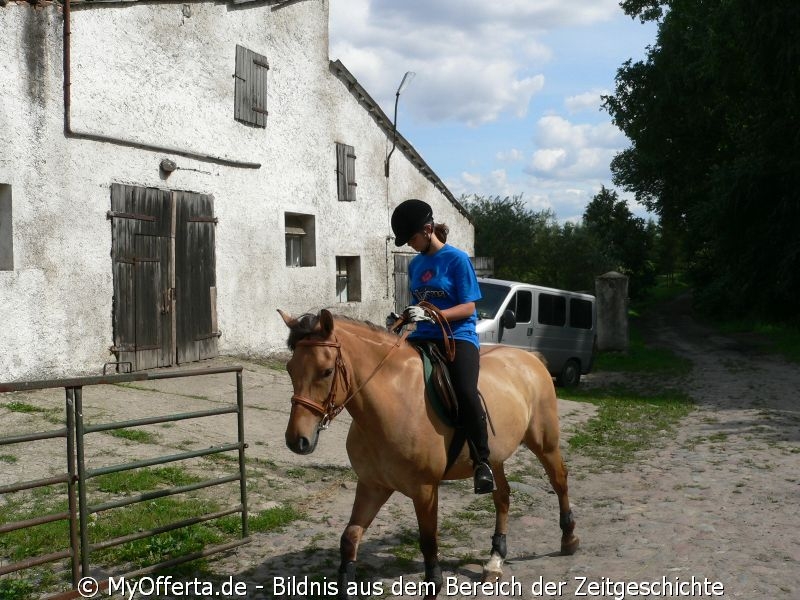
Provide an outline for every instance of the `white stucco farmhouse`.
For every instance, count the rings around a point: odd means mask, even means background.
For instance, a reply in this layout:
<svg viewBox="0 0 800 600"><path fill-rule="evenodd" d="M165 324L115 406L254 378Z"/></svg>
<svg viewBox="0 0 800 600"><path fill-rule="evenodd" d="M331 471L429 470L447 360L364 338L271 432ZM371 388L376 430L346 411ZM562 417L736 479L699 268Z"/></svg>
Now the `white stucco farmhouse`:
<svg viewBox="0 0 800 600"><path fill-rule="evenodd" d="M395 285L402 289L404 256L394 246L389 225L391 210L404 199L415 196L433 204L436 218L451 225L451 242L472 254L473 229L467 214L406 139L399 135L387 177L384 165L393 143L392 122L340 62L328 59L328 0L135 2L0 2L0 334L0 382L100 373L106 363L123 362L122 370L172 365L221 354L263 355L284 348L286 331L276 309L297 313L327 307L354 317L380 322L395 305Z"/></svg>

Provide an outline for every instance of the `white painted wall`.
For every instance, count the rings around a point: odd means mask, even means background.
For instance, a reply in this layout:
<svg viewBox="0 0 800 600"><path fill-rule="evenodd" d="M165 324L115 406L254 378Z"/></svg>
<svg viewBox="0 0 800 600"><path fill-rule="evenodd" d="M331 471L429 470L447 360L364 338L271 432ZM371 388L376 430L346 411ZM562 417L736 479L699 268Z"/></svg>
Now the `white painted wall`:
<svg viewBox="0 0 800 600"><path fill-rule="evenodd" d="M62 21L60 9L52 5L37 9L24 4L0 7L0 93L0 183L9 186L13 200L13 270L0 272L0 381L99 373L104 363L111 360L113 284L111 266L110 186L113 182L213 194L219 223L216 232L216 269L221 353L261 355L284 349L286 330L275 309L299 313L324 307L379 323L393 307L392 241L388 241L390 210L407 197L419 197L433 204L436 218L451 225L451 242L472 254L473 228L454 204L428 181L399 149L392 155L390 179L384 178L384 160L392 141L328 66L328 0L307 0L273 11L269 5L229 5L210 3L73 5L71 59L72 130L77 132L114 137L238 161L261 163L261 169L238 168L168 153L64 136L62 72ZM233 120L234 52L237 43L266 56L269 63L267 129L249 127ZM316 267L285 267L284 212L312 213L316 219ZM335 295L335 258L338 254L361 256L362 301L338 304ZM337 202L335 142L355 147L358 200L352 203ZM158 169L163 157L176 161L178 169L166 178Z"/></svg>

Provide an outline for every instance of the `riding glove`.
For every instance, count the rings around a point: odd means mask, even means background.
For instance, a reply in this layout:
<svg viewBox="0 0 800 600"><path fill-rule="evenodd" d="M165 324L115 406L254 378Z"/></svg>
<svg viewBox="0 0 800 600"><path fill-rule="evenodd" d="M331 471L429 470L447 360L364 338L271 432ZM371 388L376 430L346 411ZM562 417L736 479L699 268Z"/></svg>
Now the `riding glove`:
<svg viewBox="0 0 800 600"><path fill-rule="evenodd" d="M403 316L407 322L416 322L425 321L434 322L432 318L428 315L422 307L416 305L412 305L405 308L403 312Z"/></svg>

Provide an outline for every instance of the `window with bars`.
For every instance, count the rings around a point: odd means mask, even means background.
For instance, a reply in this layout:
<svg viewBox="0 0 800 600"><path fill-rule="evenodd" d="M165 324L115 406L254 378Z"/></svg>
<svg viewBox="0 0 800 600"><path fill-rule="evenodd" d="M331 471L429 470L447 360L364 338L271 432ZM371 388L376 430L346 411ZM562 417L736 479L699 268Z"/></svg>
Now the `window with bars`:
<svg viewBox="0 0 800 600"><path fill-rule="evenodd" d="M338 201L355 201L357 184L355 180L355 164L356 156L353 147L342 143L336 143L336 165L338 196Z"/></svg>
<svg viewBox="0 0 800 600"><path fill-rule="evenodd" d="M285 213L285 233L286 267L298 267L315 266L316 262L315 255L315 220L313 215L309 215L293 213Z"/></svg>
<svg viewBox="0 0 800 600"><path fill-rule="evenodd" d="M356 256L336 256L336 294L338 302L361 302L361 294L360 257Z"/></svg>
<svg viewBox="0 0 800 600"><path fill-rule="evenodd" d="M267 75L269 68L267 58L237 44L235 60L235 95L234 118L238 121L262 128L266 127L267 113Z"/></svg>

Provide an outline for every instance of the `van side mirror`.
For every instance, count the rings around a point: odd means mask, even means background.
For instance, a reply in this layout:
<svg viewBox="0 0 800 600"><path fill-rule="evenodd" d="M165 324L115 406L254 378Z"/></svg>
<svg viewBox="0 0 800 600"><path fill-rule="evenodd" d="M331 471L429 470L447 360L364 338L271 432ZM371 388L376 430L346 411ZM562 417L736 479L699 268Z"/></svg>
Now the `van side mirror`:
<svg viewBox="0 0 800 600"><path fill-rule="evenodd" d="M516 318L514 312L508 308L503 314L501 318L500 323L504 328L509 329L516 327Z"/></svg>

